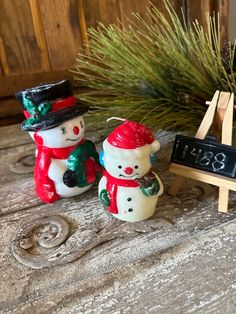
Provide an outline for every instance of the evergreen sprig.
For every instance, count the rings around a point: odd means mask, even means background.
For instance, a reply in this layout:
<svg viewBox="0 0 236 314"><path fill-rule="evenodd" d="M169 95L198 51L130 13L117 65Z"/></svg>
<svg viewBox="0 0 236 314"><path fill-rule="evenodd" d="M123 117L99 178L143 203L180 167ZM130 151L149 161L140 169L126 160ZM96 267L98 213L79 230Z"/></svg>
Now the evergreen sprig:
<svg viewBox="0 0 236 314"><path fill-rule="evenodd" d="M115 25L105 26L101 24L97 30L92 28L89 30L90 40L89 44L90 50L90 55L79 54L74 71L74 78L78 85L88 88L87 92L82 92L78 98L88 103L94 110L90 120L97 124L104 123L108 117L115 115L144 123L153 129L182 130L195 131L199 125L207 109L205 101L211 99L216 90L235 92L236 88L234 68L235 45L227 45L227 59L222 56L219 25L217 17L208 17L208 30L204 31L202 26L196 21L189 26L182 22L168 1L164 1L168 14L164 15L154 7L148 12L148 20L144 20L136 13L136 22L132 22L128 27L122 29Z"/></svg>

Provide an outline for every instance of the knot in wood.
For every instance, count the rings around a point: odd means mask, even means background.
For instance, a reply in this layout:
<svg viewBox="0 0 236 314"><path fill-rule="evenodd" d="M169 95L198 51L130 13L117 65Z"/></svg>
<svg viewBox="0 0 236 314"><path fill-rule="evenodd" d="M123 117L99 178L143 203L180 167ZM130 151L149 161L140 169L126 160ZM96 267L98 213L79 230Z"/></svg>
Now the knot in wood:
<svg viewBox="0 0 236 314"><path fill-rule="evenodd" d="M33 152L32 154L28 153L25 153L17 157L16 161L10 164L9 165L11 171L18 174L24 174L33 173L34 169L35 158L35 154Z"/></svg>
<svg viewBox="0 0 236 314"><path fill-rule="evenodd" d="M70 228L69 224L66 219L60 216L48 216L46 217L38 218L27 222L22 225L18 230L12 241L12 252L16 259L20 262L26 265L33 267L41 263L43 266L44 261L48 260L49 255L56 252L56 257L59 258L63 255L59 251L61 245L62 247L69 234ZM39 266L34 268L40 268Z"/></svg>

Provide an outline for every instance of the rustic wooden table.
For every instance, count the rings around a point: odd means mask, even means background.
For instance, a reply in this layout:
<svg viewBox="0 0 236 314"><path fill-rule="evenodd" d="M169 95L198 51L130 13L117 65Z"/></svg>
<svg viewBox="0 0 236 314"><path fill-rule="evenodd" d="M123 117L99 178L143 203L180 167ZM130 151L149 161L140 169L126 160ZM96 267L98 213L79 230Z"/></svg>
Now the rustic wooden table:
<svg viewBox="0 0 236 314"><path fill-rule="evenodd" d="M112 219L103 209L97 196L96 185L88 193L69 199L61 200L52 205L43 204L35 195L32 172L34 155L34 147L28 135L20 132L17 126L0 128L0 167L1 171L0 182L0 229L1 233L0 242L0 313L225 313L236 313L236 240L236 194L232 193L230 199L230 211L226 214L217 213L217 188L189 180L184 185L178 197L171 197L166 193L160 198L155 216L151 219L141 223L125 223ZM168 171L168 159L160 154L158 170L167 190L173 177Z"/></svg>

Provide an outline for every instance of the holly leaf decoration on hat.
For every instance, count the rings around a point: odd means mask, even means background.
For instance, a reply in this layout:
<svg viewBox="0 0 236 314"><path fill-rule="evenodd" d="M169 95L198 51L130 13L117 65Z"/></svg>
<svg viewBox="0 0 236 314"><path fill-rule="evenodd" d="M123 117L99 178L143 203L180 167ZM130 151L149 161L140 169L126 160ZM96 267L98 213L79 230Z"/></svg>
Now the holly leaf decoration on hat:
<svg viewBox="0 0 236 314"><path fill-rule="evenodd" d="M37 106L29 99L24 96L26 95L23 95L23 103L26 109L30 115L29 119L25 121L25 125L29 125L33 122L38 121L42 115L46 114L50 110L52 106L50 102L39 104L41 105Z"/></svg>
<svg viewBox="0 0 236 314"><path fill-rule="evenodd" d="M45 103L41 103L38 107L38 109L40 113L40 115L43 115L47 113L51 110L52 106L53 105L49 102Z"/></svg>

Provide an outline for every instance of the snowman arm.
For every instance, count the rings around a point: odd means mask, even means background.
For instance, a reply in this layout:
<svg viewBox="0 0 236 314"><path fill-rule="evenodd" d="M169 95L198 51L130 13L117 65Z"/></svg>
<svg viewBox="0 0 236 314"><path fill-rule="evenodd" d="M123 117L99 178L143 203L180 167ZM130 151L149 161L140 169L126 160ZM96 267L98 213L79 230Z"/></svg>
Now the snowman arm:
<svg viewBox="0 0 236 314"><path fill-rule="evenodd" d="M157 173L153 172L152 173L154 177L149 183L141 187L141 190L144 195L148 197L155 197L161 195L163 192L163 185L160 179L156 174Z"/></svg>
<svg viewBox="0 0 236 314"><path fill-rule="evenodd" d="M91 141L87 140L85 140L83 144L78 145L75 150L70 153L67 163L67 167L68 169L73 171L77 171L80 169L86 168L85 167L86 160L90 159L88 158L93 158L95 162L99 164L99 156L96 150L95 146Z"/></svg>
<svg viewBox="0 0 236 314"><path fill-rule="evenodd" d="M101 201L104 206L109 206L111 201L108 191L105 189L104 189L99 193L99 197Z"/></svg>
<svg viewBox="0 0 236 314"><path fill-rule="evenodd" d="M156 196L159 196L163 194L164 190L163 184L160 178L159 177L156 173L152 171L152 172L155 176L159 184L159 188L160 186L158 193L157 192Z"/></svg>
<svg viewBox="0 0 236 314"><path fill-rule="evenodd" d="M103 176L100 181L99 183L98 190L99 197L101 201L104 206L109 206L110 204L110 200L108 192L106 189L106 187L107 181L105 177Z"/></svg>

